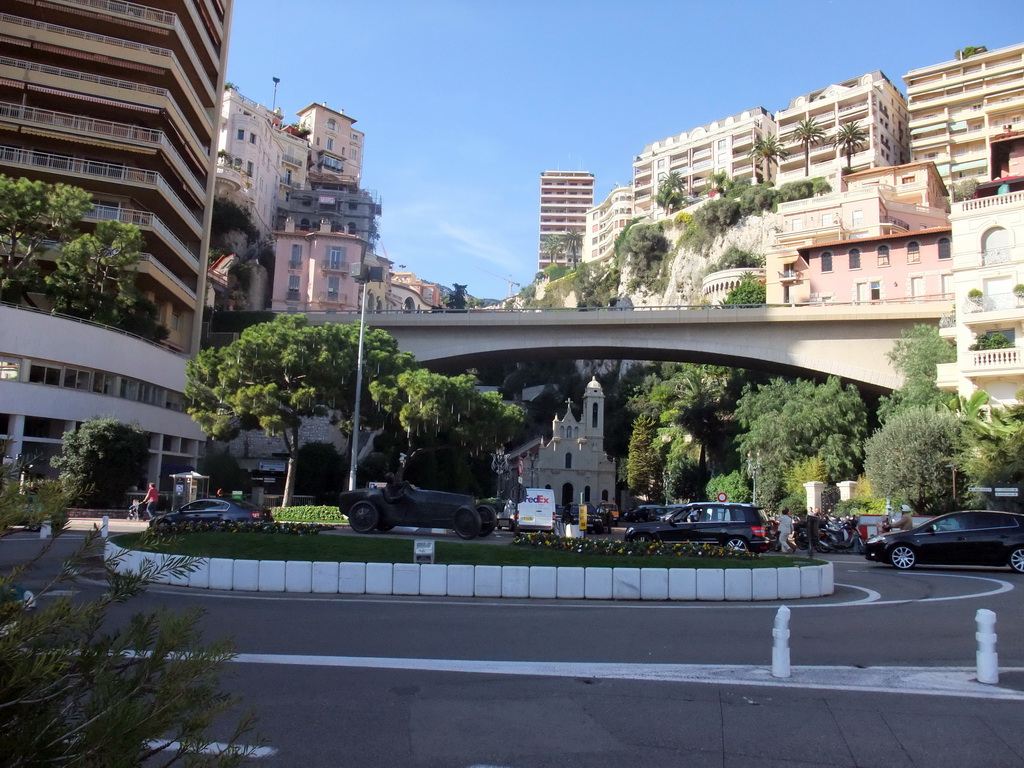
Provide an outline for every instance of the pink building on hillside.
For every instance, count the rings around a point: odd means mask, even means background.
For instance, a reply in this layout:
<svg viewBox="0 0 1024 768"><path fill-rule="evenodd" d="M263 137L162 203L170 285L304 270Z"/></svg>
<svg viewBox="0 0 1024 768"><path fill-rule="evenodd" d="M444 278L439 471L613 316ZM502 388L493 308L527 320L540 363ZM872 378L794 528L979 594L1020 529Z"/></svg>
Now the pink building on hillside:
<svg viewBox="0 0 1024 768"><path fill-rule="evenodd" d="M781 280L799 280L809 293L808 301L815 302L866 303L880 301L953 299L951 228L946 226L867 238L820 243L796 249L800 257L788 267Z"/></svg>

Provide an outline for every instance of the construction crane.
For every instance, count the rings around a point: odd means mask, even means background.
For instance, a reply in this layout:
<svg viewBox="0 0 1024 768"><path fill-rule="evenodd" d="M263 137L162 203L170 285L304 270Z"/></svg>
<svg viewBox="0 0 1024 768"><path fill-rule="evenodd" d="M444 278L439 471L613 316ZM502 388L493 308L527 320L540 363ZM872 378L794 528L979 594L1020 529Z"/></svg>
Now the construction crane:
<svg viewBox="0 0 1024 768"><path fill-rule="evenodd" d="M517 282L510 276L502 276L479 267L476 267L480 270L499 279L504 280L508 283L508 297L510 298L515 295L513 287L520 288L522 283Z"/></svg>

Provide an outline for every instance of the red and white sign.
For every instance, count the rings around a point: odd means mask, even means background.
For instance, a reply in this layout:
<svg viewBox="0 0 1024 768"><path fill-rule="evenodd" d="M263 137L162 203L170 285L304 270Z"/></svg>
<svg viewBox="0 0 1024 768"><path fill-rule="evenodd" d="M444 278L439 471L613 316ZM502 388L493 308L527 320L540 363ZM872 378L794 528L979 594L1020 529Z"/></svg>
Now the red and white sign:
<svg viewBox="0 0 1024 768"><path fill-rule="evenodd" d="M522 477L524 473L524 462L522 457L520 457L517 462L517 467L518 477Z"/></svg>
<svg viewBox="0 0 1024 768"><path fill-rule="evenodd" d="M726 502L728 497L726 493L724 492L719 492L717 496L717 500L720 502Z"/></svg>

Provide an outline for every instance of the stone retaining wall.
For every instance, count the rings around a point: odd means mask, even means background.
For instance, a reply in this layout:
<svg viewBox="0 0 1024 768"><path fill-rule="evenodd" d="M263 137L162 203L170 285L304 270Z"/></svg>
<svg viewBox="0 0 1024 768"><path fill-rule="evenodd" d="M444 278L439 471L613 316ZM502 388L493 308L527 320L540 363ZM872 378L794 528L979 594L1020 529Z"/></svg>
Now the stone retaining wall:
<svg viewBox="0 0 1024 768"><path fill-rule="evenodd" d="M729 601L786 600L830 595L834 592L833 565L747 569L695 569L458 565L395 563L355 563L212 559L201 559L196 570L182 577L166 576L160 582L178 586L247 592L448 596L465 597L622 600ZM120 557L118 571L137 570L146 559L162 564L164 554L127 550L107 541L105 557Z"/></svg>

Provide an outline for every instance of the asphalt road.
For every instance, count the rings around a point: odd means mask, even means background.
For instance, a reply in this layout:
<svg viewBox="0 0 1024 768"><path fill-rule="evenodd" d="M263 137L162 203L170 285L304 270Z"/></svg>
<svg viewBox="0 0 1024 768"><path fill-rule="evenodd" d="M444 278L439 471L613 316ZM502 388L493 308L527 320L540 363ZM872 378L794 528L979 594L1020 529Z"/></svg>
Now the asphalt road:
<svg viewBox="0 0 1024 768"><path fill-rule="evenodd" d="M246 595L155 586L125 609L204 607L207 636L233 635L239 655L228 684L260 718L258 731L269 751L251 763L270 766L544 767L549 766L928 766L1024 766L1024 610L1024 579L1008 570L955 568L897 572L853 556L834 556L837 588L834 596L790 603L792 677L782 680L771 677L772 625L780 604L684 604L342 596ZM976 612L982 607L996 611L1001 678L998 687L974 682ZM0 566L37 544L0 541Z"/></svg>

